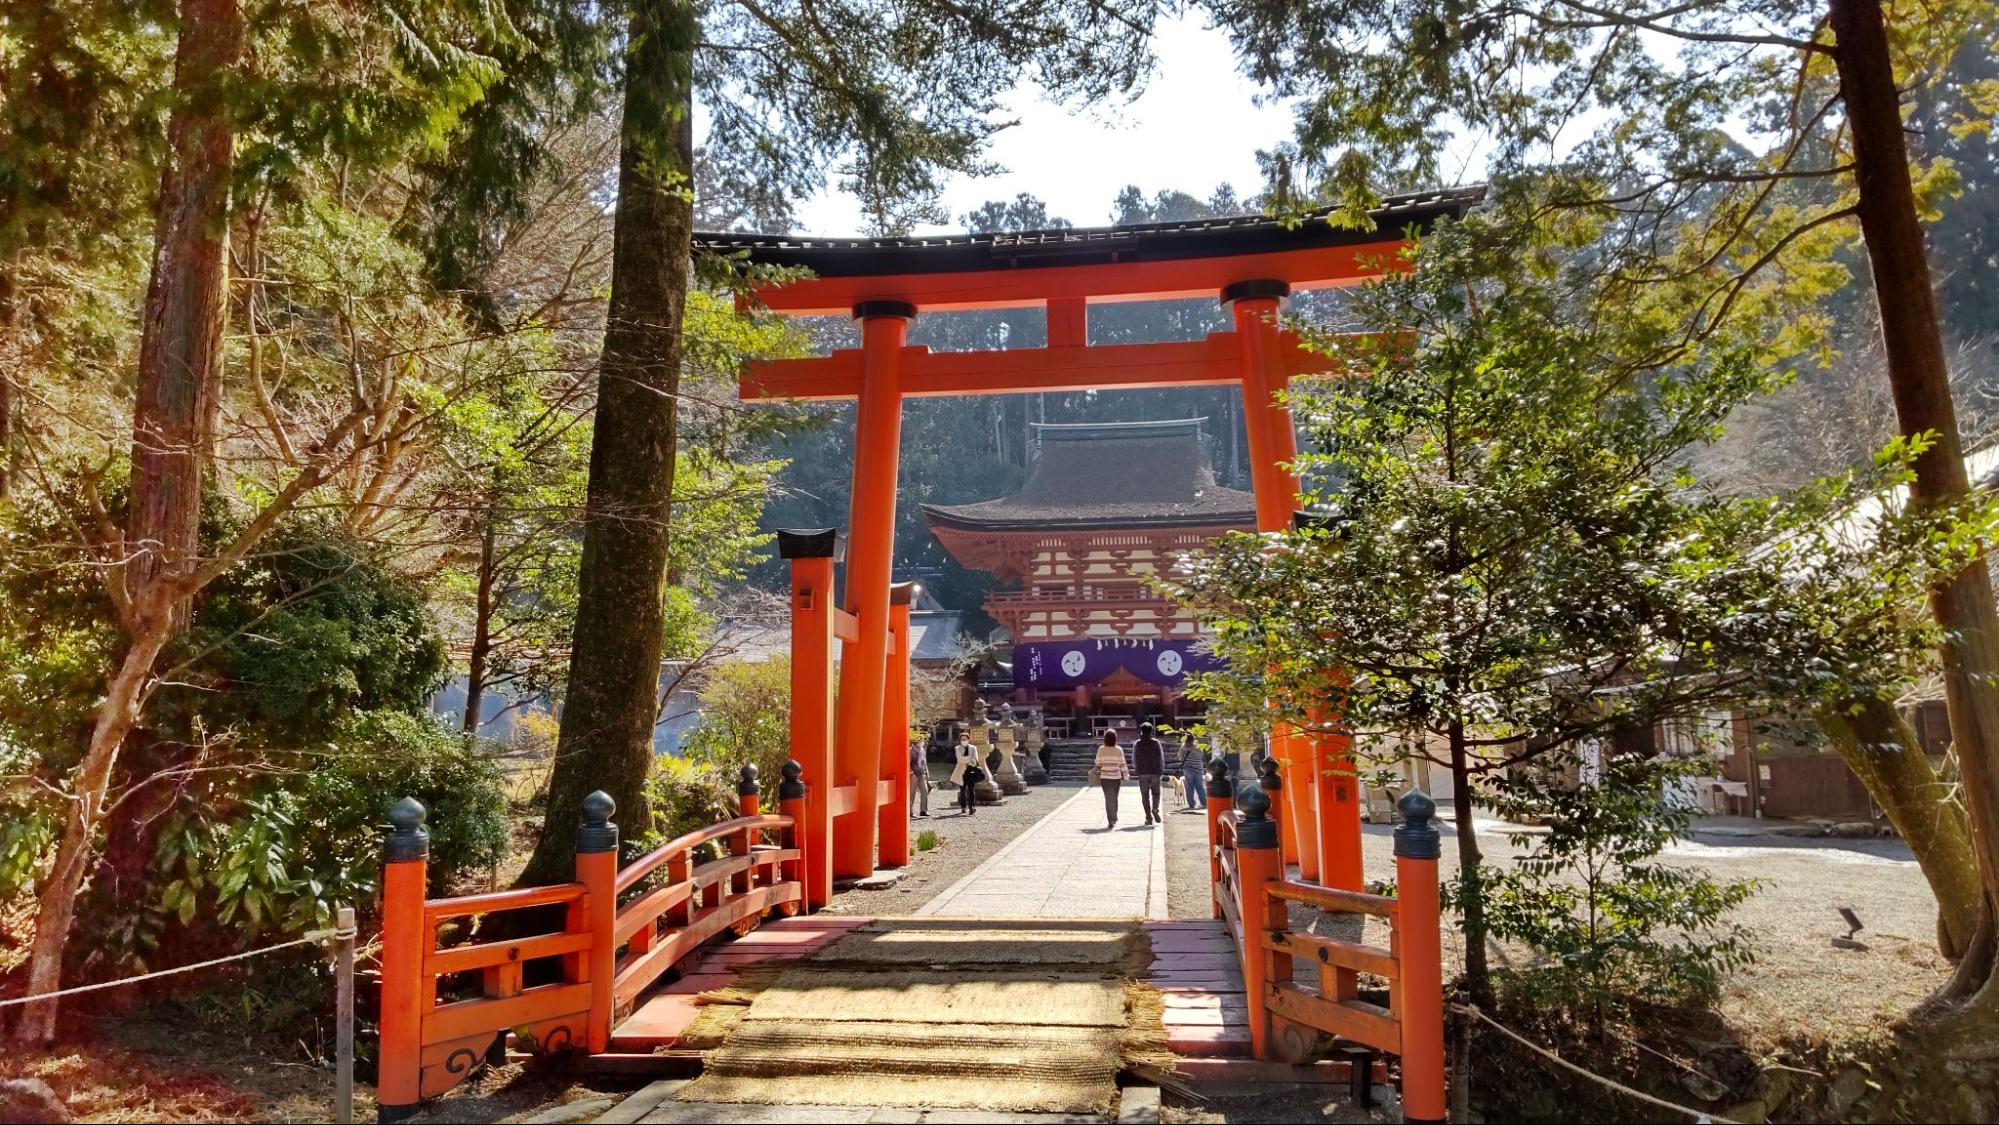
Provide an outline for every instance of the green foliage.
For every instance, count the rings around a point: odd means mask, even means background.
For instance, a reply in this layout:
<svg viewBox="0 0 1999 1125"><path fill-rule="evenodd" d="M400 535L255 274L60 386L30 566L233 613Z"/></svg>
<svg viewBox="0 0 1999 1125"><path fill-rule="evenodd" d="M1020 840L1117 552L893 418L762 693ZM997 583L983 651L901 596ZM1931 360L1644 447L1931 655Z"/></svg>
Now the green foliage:
<svg viewBox="0 0 1999 1125"><path fill-rule="evenodd" d="M1903 513L1895 494L1919 443L1897 443L1875 465L1777 499L1729 497L1706 493L1678 464L1717 433L1731 408L1781 382L1754 347L1713 335L1695 349L1680 346L1685 309L1704 300L1697 290L1658 285L1638 304L1595 268L1600 223L1577 213L1556 228L1519 218L1535 207L1518 197L1424 239L1409 272L1363 288L1352 308L1375 335L1319 338L1319 345L1368 378L1306 384L1289 395L1312 440L1299 465L1330 525L1273 536L1231 535L1186 563L1166 585L1209 625L1231 669L1200 677L1191 691L1210 702L1210 722L1255 727L1277 717L1302 726L1337 714L1370 754L1392 761L1416 754L1452 770L1455 792L1477 800L1472 782L1520 763L1677 716L1763 701L1796 704L1850 692L1893 697L1935 635L1912 608L1932 580L1964 564L1993 523L1990 508ZM1462 907L1474 990L1483 991L1483 895L1475 841L1463 839Z"/></svg>
<svg viewBox="0 0 1999 1125"><path fill-rule="evenodd" d="M1247 718L1270 688L1297 722L1316 710L1344 714L1366 736L1473 731L1479 757L1548 752L1579 739L1761 693L1808 695L1840 686L1885 691L1900 683L1929 633L1903 609L1925 580L1964 555L1987 519L1880 521L1892 533L1878 552L1869 534L1825 535L1863 501L1890 503L1909 450L1890 450L1877 473L1832 481L1778 501L1711 496L1675 467L1686 451L1713 437L1730 408L1782 380L1745 349L1715 347L1687 357L1660 349L1670 317L1616 302L1569 246L1588 244L1588 227L1555 244L1497 214L1447 228L1424 243L1413 274L1367 287L1354 306L1369 325L1404 328L1404 335L1321 339L1369 378L1305 386L1291 396L1312 437L1300 467L1321 484L1314 501L1337 514L1337 532L1311 529L1281 538L1235 536L1177 576L1177 593L1205 614L1236 671L1206 678L1196 689Z"/></svg>
<svg viewBox="0 0 1999 1125"><path fill-rule="evenodd" d="M655 757L647 779L647 797L652 813L651 831L641 838L625 841L626 852L639 852L728 818L735 780L705 762L666 756Z"/></svg>
<svg viewBox="0 0 1999 1125"><path fill-rule="evenodd" d="M1294 139L1264 156L1273 201L1286 210L1322 202L1337 205L1336 223L1359 225L1385 190L1420 189L1463 173L1468 138L1478 138L1476 159L1496 182L1524 178L1550 183L1549 220L1572 208L1606 208L1617 222L1598 253L1601 268L1636 301L1653 285L1690 286L1707 293L1681 326L1689 340L1726 328L1733 316L1783 313L1772 351L1827 360L1833 346L1872 339L1871 323L1820 303L1852 281L1854 159L1825 2L1774 0L1749 8L1719 0L1682 3L1473 0L1443 9L1415 0L1216 0L1210 9L1230 35L1249 73L1295 105ZM1988 136L1994 115L1979 79L1999 37L1999 7L1986 0L1960 0L1918 10L1887 6L1888 41L1897 82L1924 133L1910 144L1918 208L1929 218L1965 185L1960 166L1989 182L1991 149L1964 140ZM1965 242L1933 245L1933 253L1975 252L1980 201L1967 197L1953 226ZM1974 301L1975 276L1952 285L1952 300Z"/></svg>
<svg viewBox="0 0 1999 1125"><path fill-rule="evenodd" d="M1488 917L1494 937L1527 945L1542 961L1510 972L1510 985L1526 991L1536 1004L1572 1012L1589 1012L1596 1028L1627 1014L1632 1005L1705 1006L1717 1000L1725 974L1750 964L1756 953L1751 934L1727 916L1756 890L1754 880L1718 880L1698 868L1660 859L1662 852L1687 835L1693 811L1665 796L1674 781L1704 772L1706 762L1610 754L1595 777L1577 785L1565 773L1575 760L1564 754L1508 773L1496 781L1493 806L1510 820L1544 826L1545 833L1512 832L1511 840L1526 852L1487 882Z"/></svg>
<svg viewBox="0 0 1999 1125"><path fill-rule="evenodd" d="M790 659L778 657L762 661L731 661L712 668L699 689L700 723L687 737L681 757L712 772L722 782L732 786L738 771L743 764L755 765L766 787L774 786L789 755L790 707Z"/></svg>
<svg viewBox="0 0 1999 1125"><path fill-rule="evenodd" d="M941 842L936 832L930 829L923 829L916 838L916 851L921 852L927 852L935 849Z"/></svg>
<svg viewBox="0 0 1999 1125"><path fill-rule="evenodd" d="M154 722L184 729L241 730L253 725L261 738L289 745L306 744L357 711L421 712L442 680L447 658L421 588L375 563L366 548L331 528L306 526L291 528L271 540L268 550L252 563L233 571L204 592L194 625L179 646L199 662L201 692L168 692L154 712Z"/></svg>
<svg viewBox="0 0 1999 1125"><path fill-rule="evenodd" d="M158 908L186 927L200 920L241 934L292 933L330 923L336 904L352 904L367 914L378 901L381 840L390 806L407 795L426 804L431 841L428 875L433 893L446 893L464 877L490 867L503 856L508 834L493 749L449 730L428 716L374 711L342 722L324 748L303 758L302 769L251 781L245 789L226 784L210 791L161 833L154 858L159 884Z"/></svg>
<svg viewBox="0 0 1999 1125"><path fill-rule="evenodd" d="M886 233L945 218L935 205L940 172L976 172L985 167L980 150L1004 122L999 99L1025 77L1052 95L1089 105L1133 90L1150 65L1149 36L1159 6L1151 0L1039 0L974 8L946 0L912 0L887 6L862 0L835 0L804 7L717 6L702 13L695 74L706 120L706 153L756 215L784 214L789 201L806 197L836 170L843 189L859 195L874 227Z"/></svg>

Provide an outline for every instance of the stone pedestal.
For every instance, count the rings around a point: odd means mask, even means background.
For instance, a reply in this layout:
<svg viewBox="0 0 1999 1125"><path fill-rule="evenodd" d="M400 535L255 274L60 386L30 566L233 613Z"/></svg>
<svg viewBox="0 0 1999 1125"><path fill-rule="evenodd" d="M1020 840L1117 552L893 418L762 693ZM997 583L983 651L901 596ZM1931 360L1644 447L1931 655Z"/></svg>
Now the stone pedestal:
<svg viewBox="0 0 1999 1125"><path fill-rule="evenodd" d="M993 758L993 736L994 728L985 718L985 709L982 701L967 729L967 738L977 753L977 761L984 767L985 777L974 786L974 797L976 804L990 806L1003 804L1003 791L994 779L997 770Z"/></svg>
<svg viewBox="0 0 1999 1125"><path fill-rule="evenodd" d="M1002 722L996 729L997 752L995 779L1002 791L1007 795L1023 795L1030 791L1017 766L1015 744L1016 724Z"/></svg>
<svg viewBox="0 0 1999 1125"><path fill-rule="evenodd" d="M1029 785L1045 785L1051 779L1042 759L1042 752L1045 739L1040 713L1036 711L1030 711L1027 721L1022 727L1022 771L1024 779Z"/></svg>

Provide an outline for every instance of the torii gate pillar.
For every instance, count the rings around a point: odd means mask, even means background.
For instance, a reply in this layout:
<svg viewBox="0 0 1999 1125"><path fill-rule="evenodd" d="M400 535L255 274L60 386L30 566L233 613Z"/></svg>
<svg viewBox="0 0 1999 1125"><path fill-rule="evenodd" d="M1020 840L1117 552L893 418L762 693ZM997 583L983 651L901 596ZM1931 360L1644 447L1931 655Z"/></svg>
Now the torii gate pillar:
<svg viewBox="0 0 1999 1125"><path fill-rule="evenodd" d="M892 574L902 398L903 347L916 307L905 301L871 300L853 306L862 335L861 380L857 402L853 482L845 583L845 606L857 619L857 637L843 646L837 704L834 773L838 786L854 786L852 808L835 812L845 820L834 833L833 875L861 879L873 874L876 852L885 693L890 644Z"/></svg>
<svg viewBox="0 0 1999 1125"><path fill-rule="evenodd" d="M1287 388L1289 376L1281 360L1280 303L1291 289L1283 280L1261 279L1234 283L1222 291L1221 300L1230 307L1240 341L1242 389L1258 531L1281 532L1289 530L1299 491L1299 480L1289 467L1298 455L1291 411L1275 397ZM1320 769L1315 757L1316 741L1301 735L1290 724L1275 724L1271 736L1271 751L1283 772L1285 808L1280 820L1284 862L1298 864L1302 879L1317 882L1321 868L1316 801Z"/></svg>

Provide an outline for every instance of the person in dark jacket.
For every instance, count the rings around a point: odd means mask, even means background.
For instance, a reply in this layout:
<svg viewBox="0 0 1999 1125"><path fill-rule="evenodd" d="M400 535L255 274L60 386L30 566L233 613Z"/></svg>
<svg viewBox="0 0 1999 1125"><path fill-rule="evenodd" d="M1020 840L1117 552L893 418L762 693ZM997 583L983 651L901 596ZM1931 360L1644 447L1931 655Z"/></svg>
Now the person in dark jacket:
<svg viewBox="0 0 1999 1125"><path fill-rule="evenodd" d="M1183 802L1185 808L1191 810L1203 809L1206 805L1205 769L1207 758L1193 734L1184 735L1179 765L1184 787Z"/></svg>
<svg viewBox="0 0 1999 1125"><path fill-rule="evenodd" d="M1133 774L1138 783L1146 824L1150 825L1161 821L1160 796L1161 778L1165 771L1165 751L1152 724L1148 723L1140 727L1140 735L1133 745Z"/></svg>

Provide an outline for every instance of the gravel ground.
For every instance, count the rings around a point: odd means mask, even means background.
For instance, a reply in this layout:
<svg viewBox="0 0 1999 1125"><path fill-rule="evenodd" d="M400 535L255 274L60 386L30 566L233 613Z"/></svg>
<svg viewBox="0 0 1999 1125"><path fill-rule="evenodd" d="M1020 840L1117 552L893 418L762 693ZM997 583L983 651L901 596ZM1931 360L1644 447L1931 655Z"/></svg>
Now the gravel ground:
<svg viewBox="0 0 1999 1125"><path fill-rule="evenodd" d="M1949 972L1934 946L1935 900L1906 846L1897 840L1858 840L1699 833L1667 851L1666 860L1702 867L1721 879L1758 879L1760 888L1733 916L1759 941L1758 962L1730 978L1721 1006L1723 1014L1761 1037L1796 1031L1847 1034L1903 1013L1934 990ZM1207 917L1204 819L1189 815L1168 817L1169 903L1173 917ZM1369 880L1393 877L1391 828L1365 825L1363 847ZM1505 863L1521 851L1506 836L1517 827L1480 819L1480 847L1489 863ZM1830 943L1847 930L1835 908L1850 907L1866 925L1859 936L1865 950L1842 950ZM1461 966L1462 950L1456 935L1446 935L1446 973ZM1523 963L1526 951L1495 945L1494 964ZM1456 844L1446 825L1443 864L1447 872L1455 862ZM1379 923L1371 923L1365 940L1386 944Z"/></svg>
<svg viewBox="0 0 1999 1125"><path fill-rule="evenodd" d="M1166 857L1169 915L1173 918L1207 918L1212 916L1206 812L1177 808L1175 799L1168 794L1163 801L1166 811Z"/></svg>
<svg viewBox="0 0 1999 1125"><path fill-rule="evenodd" d="M1220 1123L1320 1122L1352 1124L1400 1120L1381 1105L1365 1110L1351 1102L1345 1084L1202 1084L1205 1101L1189 1102L1169 1093L1162 1098L1161 1120L1169 1125ZM1393 1097L1389 1091L1380 1090L1384 1097Z"/></svg>
<svg viewBox="0 0 1999 1125"><path fill-rule="evenodd" d="M876 916L909 914L929 902L1075 793L1076 784L1051 783L1035 787L1025 796L1009 797L1003 806L981 807L970 817L956 811L956 790L939 788L932 791L929 818L911 818L912 856L903 876L894 886L880 890L853 890L836 893L826 912L841 914ZM916 839L926 830L935 831L939 845L928 851L914 851ZM939 777L949 773L937 768Z"/></svg>

